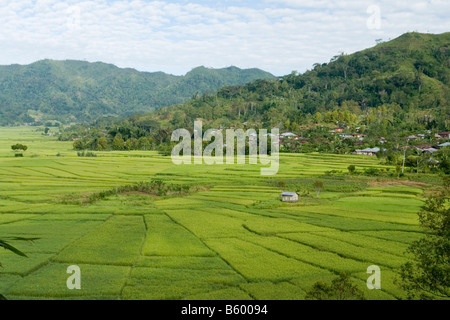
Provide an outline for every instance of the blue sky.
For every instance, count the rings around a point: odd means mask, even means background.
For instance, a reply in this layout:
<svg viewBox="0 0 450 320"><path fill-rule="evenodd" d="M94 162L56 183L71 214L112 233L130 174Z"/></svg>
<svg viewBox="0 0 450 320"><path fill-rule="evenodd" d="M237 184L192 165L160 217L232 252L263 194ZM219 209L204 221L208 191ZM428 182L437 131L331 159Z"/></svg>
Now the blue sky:
<svg viewBox="0 0 450 320"><path fill-rule="evenodd" d="M450 31L450 2L446 0L359 1L355 0L330 1L324 0L272 0L250 1L235 0L219 1L188 0L166 1L132 0L71 0L67 1L47 0L0 0L0 64L26 64L42 59L72 59L112 63L120 67L130 67L143 71L162 71L174 74L184 74L198 65L217 68L233 65L243 68L257 67L279 75L287 74L294 70L304 72L317 62L327 62L339 52L350 53L373 46L376 39L390 40L408 31L439 33Z"/></svg>

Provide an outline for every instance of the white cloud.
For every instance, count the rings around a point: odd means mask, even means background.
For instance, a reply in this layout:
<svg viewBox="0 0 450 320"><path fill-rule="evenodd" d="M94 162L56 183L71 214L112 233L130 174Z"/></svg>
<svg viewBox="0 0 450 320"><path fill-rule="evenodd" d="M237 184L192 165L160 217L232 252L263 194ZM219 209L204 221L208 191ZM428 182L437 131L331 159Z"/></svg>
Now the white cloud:
<svg viewBox="0 0 450 320"><path fill-rule="evenodd" d="M449 5L447 0L369 1L345 0L341 1L307 0L225 1L220 5L205 1L199 1L85 0L61 2L56 0L28 0L0 1L0 64L29 63L43 58L62 59L83 59L113 63L121 67L133 67L139 70L168 72L182 74L199 65L218 67L233 65L241 67L258 67L279 75L287 74L293 70L303 71L316 62L327 62L331 57L339 52L351 53L374 45L377 38L388 40L408 31L442 33L450 30ZM371 5L378 5L381 19L379 29L366 27L369 16L366 9Z"/></svg>

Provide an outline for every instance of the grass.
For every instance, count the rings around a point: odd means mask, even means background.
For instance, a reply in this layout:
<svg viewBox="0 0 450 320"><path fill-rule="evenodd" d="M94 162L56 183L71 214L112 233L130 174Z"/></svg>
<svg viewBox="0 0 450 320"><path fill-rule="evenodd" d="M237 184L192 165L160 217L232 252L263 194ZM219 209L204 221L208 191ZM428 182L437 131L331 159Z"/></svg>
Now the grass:
<svg viewBox="0 0 450 320"><path fill-rule="evenodd" d="M32 127L0 128L0 236L39 237L34 243L13 243L30 257L22 258L0 250L0 292L11 299L301 299L317 280L331 281L339 272L347 272L369 299L401 299L405 295L394 283L400 265L408 260L404 253L408 245L422 236L416 214L423 203L424 191L435 186L437 180L433 177L419 177L422 183L412 185L408 180L346 175L348 165L354 164L359 172L366 168L386 168L374 158L353 155L281 154L279 173L275 176L260 176L259 165L175 166L168 158L151 151L115 152L96 152L97 157L78 157L70 142L59 142ZM199 192L186 192L180 197L164 196L140 190L138 182L149 183L153 180L161 180L167 185L199 186ZM365 284L366 268L374 263L381 267L382 290L368 290ZM82 290L68 290L66 268L74 264L81 267ZM300 202L289 204L280 202L280 191L300 191ZM10 146L15 143L22 143L28 146L23 158L15 158ZM315 179L324 180L324 189L317 200L312 184ZM97 195L93 201L62 201L69 199L79 200L84 195ZM337 176L324 175L333 170L343 172ZM284 181L287 190L281 190L280 181Z"/></svg>
<svg viewBox="0 0 450 320"><path fill-rule="evenodd" d="M140 253L140 248L144 239L145 233L145 226L142 217L136 216L125 216L115 215L72 244L64 248L58 255L54 257L54 261L72 263L76 262L80 263L97 264L120 265L133 265L137 257Z"/></svg>
<svg viewBox="0 0 450 320"><path fill-rule="evenodd" d="M201 256L214 256L214 253L205 246L198 238L183 227L174 223L167 215L151 215L145 217L146 224L148 227L146 240L141 253L146 256L188 256L192 257Z"/></svg>

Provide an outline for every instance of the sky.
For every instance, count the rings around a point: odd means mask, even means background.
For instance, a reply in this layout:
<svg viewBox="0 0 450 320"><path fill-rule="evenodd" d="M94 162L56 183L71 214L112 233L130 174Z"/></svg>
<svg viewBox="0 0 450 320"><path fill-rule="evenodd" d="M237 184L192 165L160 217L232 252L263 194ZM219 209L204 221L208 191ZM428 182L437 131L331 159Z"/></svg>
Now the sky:
<svg viewBox="0 0 450 320"><path fill-rule="evenodd" d="M378 38L387 41L407 32L441 33L450 31L450 0L381 0L377 1L355 0L330 1L324 0L271 0L249 1L237 0L215 1L189 0L167 1L133 0L71 0L67 1L45 0L0 0L0 65L19 64L28 64L42 59L100 61L141 71L161 71L181 76L198 65L216 69L231 66L243 68L260 68L280 77L294 71L302 72L312 68L313 64L329 62L333 56L343 53L348 54L374 46Z"/></svg>

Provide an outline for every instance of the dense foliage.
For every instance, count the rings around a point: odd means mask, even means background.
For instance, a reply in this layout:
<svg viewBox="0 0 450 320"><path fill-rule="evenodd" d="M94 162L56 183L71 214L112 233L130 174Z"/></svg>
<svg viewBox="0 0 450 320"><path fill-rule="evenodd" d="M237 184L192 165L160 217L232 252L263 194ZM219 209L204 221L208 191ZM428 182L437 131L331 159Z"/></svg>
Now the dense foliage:
<svg viewBox="0 0 450 320"><path fill-rule="evenodd" d="M203 122L203 130L210 128L278 128L291 131L298 135L300 139L283 141L282 152L312 152L349 153L357 149L378 147L384 151L379 153L388 163L403 166L403 159L407 167L418 172L423 169L434 170L438 166L448 173L448 151L441 150L434 158L437 162L418 154L411 146L423 144L436 145L446 140L442 138L436 139L435 133L449 129L450 111L449 105L450 97L450 32L438 35L407 33L389 42L379 44L375 47L350 55L334 56L330 63L316 64L313 69L303 74L294 73L275 79L258 80L242 85L222 87L214 94L204 94L196 97L183 104L162 108L154 113L138 114L122 120L105 117L89 127L83 126L73 127L60 135L62 140L75 139L74 149L109 150L158 149L165 153L171 149L170 136L174 129L183 128L193 131L193 122L200 118ZM352 136L348 138L330 132L337 126ZM422 134L421 139L409 141L404 138L413 134ZM405 146L410 147L405 153L401 148ZM363 134L365 139L358 139Z"/></svg>
<svg viewBox="0 0 450 320"><path fill-rule="evenodd" d="M246 83L257 79L274 77L270 74L258 69L241 70L235 67L220 69L210 69L203 67L195 68L184 76L176 76L158 72L153 73L145 72L139 72L133 69L121 69L113 65L98 62L94 63L79 61L61 61L43 60L32 64L23 66L19 65L0 66L0 125L28 123L33 123L37 120L44 122L48 120L55 120L65 123L92 121L104 115L127 116L141 112L147 112L157 109L162 106L183 102L189 99L194 95L215 90L222 86Z"/></svg>
<svg viewBox="0 0 450 320"><path fill-rule="evenodd" d="M444 189L439 193L428 198L425 205L419 213L419 220L422 227L426 233L425 237L412 243L408 250L412 255L414 259L401 267L401 287L407 291L410 298L432 299L436 297L447 299L450 298L450 211L449 203L450 197L450 180L447 176L444 185Z"/></svg>
<svg viewBox="0 0 450 320"><path fill-rule="evenodd" d="M365 300L363 291L351 282L349 275L345 273L341 273L338 278L332 280L331 284L321 281L316 282L311 290L307 294L305 298L308 300Z"/></svg>

